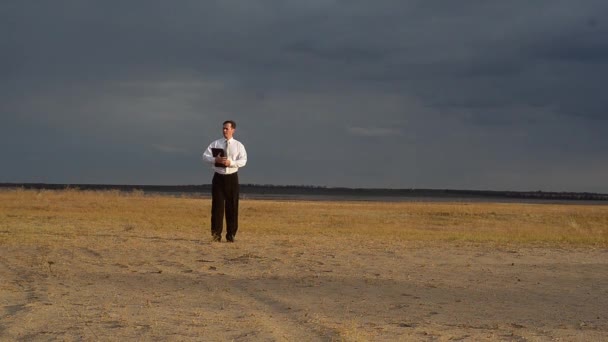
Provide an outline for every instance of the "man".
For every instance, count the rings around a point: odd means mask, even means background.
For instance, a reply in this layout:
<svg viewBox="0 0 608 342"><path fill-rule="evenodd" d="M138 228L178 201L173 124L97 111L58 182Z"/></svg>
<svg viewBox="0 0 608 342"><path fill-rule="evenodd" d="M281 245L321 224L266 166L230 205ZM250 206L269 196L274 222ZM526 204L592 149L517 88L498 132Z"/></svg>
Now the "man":
<svg viewBox="0 0 608 342"><path fill-rule="evenodd" d="M245 166L247 162L247 154L244 145L233 138L236 127L236 122L229 120L223 123L223 138L212 142L203 154L203 160L211 165L215 172L212 181L211 233L214 241L220 242L223 227L224 213L225 211L226 225L226 241L233 242L238 229L238 215L239 193L238 169Z"/></svg>

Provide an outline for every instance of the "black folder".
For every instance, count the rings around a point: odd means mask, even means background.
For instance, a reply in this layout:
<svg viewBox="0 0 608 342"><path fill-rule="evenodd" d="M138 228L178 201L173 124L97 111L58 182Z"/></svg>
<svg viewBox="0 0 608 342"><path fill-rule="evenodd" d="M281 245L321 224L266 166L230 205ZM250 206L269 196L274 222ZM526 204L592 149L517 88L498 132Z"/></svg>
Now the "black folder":
<svg viewBox="0 0 608 342"><path fill-rule="evenodd" d="M212 153L213 157L225 157L226 155L224 149L218 148L211 148ZM215 163L215 166L218 167L225 167L223 164Z"/></svg>

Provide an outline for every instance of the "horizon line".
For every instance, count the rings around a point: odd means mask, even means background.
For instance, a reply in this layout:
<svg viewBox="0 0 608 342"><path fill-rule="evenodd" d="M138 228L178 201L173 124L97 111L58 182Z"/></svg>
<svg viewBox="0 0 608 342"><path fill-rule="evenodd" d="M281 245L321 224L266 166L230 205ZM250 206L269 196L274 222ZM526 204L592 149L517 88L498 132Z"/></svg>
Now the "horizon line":
<svg viewBox="0 0 608 342"><path fill-rule="evenodd" d="M608 193L593 192L585 191L563 191L531 190L506 190L484 189L467 189L445 188L382 188L376 187L372 188L360 187L337 186L293 184L286 185L274 184L266 184L244 183L240 186L256 187L281 188L301 188L335 190L383 191L437 191L459 192L490 193L515 193L528 194L533 193L556 194L574 194L608 196ZM201 187L210 186L210 183L196 184L123 184L101 183L56 183L34 182L0 182L0 187L40 186L63 187L67 188L72 187L78 188L79 186L88 187L182 187Z"/></svg>

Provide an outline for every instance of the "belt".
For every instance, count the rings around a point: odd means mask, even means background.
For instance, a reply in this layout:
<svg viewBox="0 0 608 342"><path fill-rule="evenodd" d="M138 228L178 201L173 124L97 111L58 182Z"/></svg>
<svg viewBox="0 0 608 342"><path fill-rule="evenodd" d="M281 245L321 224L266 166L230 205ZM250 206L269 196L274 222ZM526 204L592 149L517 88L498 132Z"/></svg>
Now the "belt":
<svg viewBox="0 0 608 342"><path fill-rule="evenodd" d="M223 174L216 172L215 173L215 174L223 177L228 176L238 175L237 174L237 172L232 173L228 174Z"/></svg>

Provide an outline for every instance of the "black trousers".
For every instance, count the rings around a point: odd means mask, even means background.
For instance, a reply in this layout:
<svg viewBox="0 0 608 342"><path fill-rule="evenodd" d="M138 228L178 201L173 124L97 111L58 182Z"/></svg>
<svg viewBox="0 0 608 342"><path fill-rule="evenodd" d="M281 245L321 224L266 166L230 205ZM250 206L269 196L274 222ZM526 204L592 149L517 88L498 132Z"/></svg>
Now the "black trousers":
<svg viewBox="0 0 608 342"><path fill-rule="evenodd" d="M211 233L216 238L221 237L223 228L224 214L225 213L227 231L226 236L228 240L236 235L238 228L238 215L239 193L239 188L238 173L224 175L215 173L212 182L212 198L211 221Z"/></svg>

